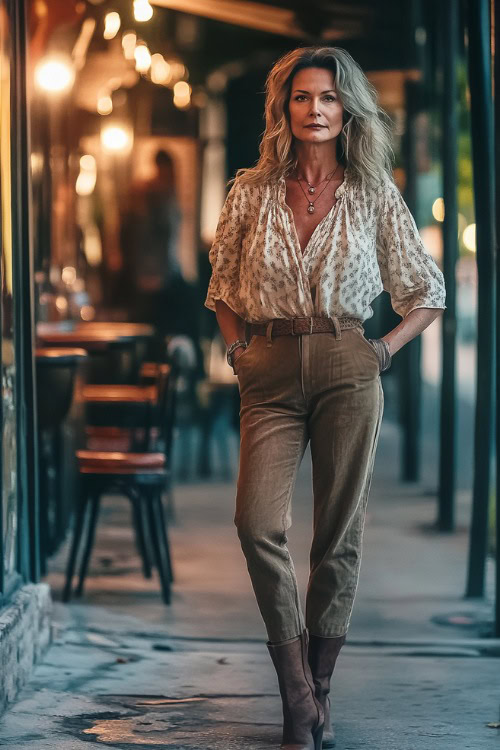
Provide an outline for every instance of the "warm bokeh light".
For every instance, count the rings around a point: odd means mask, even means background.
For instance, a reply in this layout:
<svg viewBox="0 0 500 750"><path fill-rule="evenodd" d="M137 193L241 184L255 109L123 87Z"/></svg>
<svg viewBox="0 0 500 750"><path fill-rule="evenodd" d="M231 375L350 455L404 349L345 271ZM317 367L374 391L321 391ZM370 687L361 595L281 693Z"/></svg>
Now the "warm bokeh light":
<svg viewBox="0 0 500 750"><path fill-rule="evenodd" d="M145 43L141 42L136 47L134 52L135 64L136 70L141 73L146 73L151 66L151 55L147 46Z"/></svg>
<svg viewBox="0 0 500 750"><path fill-rule="evenodd" d="M104 33L104 39L109 40L113 39L119 31L121 25L121 21L119 13L115 11L107 13L104 20L105 24Z"/></svg>
<svg viewBox="0 0 500 750"><path fill-rule="evenodd" d="M60 295L56 297L55 305L57 310L62 313L66 312L66 311L68 307L68 302L67 300L64 296Z"/></svg>
<svg viewBox="0 0 500 750"><path fill-rule="evenodd" d="M136 21L140 22L144 22L148 21L152 18L153 14L153 9L148 0L134 0L133 6L134 8L134 16Z"/></svg>
<svg viewBox="0 0 500 750"><path fill-rule="evenodd" d="M163 57L160 53L154 53L151 58L151 79L153 83L166 85L171 81L172 77L171 66Z"/></svg>
<svg viewBox="0 0 500 750"><path fill-rule="evenodd" d="M123 127L117 125L111 126L111 125L104 128L101 132L101 141L104 148L109 151L122 151L128 149L131 144L131 138L129 132Z"/></svg>
<svg viewBox="0 0 500 750"><path fill-rule="evenodd" d="M137 40L137 36L135 32L131 31L124 33L122 40L122 46L125 58L128 60L134 60L134 54Z"/></svg>
<svg viewBox="0 0 500 750"><path fill-rule="evenodd" d="M181 98L190 98L191 89L189 85L184 81L180 81L175 84L174 89L174 96Z"/></svg>
<svg viewBox="0 0 500 750"><path fill-rule="evenodd" d="M434 202L432 206L432 214L435 220L440 222L444 221L445 212L444 201L442 197L438 197Z"/></svg>
<svg viewBox="0 0 500 750"><path fill-rule="evenodd" d="M95 315L95 310L93 306L87 305L83 305L80 311L80 315L83 321L90 321L94 319Z"/></svg>
<svg viewBox="0 0 500 750"><path fill-rule="evenodd" d="M472 252L476 252L476 224L472 223L467 226L463 232L462 238L465 246L468 250Z"/></svg>
<svg viewBox="0 0 500 750"><path fill-rule="evenodd" d="M68 90L72 87L74 80L74 70L70 63L61 58L46 58L39 63L35 70L35 81L39 88L50 93L60 93Z"/></svg>
<svg viewBox="0 0 500 750"><path fill-rule="evenodd" d="M64 283L69 285L73 284L76 279L76 268L69 266L67 266L62 269L61 278Z"/></svg>
<svg viewBox="0 0 500 750"><path fill-rule="evenodd" d="M110 114L113 110L113 105L111 97L108 95L103 95L98 98L97 107L97 112L102 115L106 115Z"/></svg>
<svg viewBox="0 0 500 750"><path fill-rule="evenodd" d="M76 191L79 196L83 197L92 194L96 183L96 161L92 155L83 155L80 159L80 171L76 183Z"/></svg>
<svg viewBox="0 0 500 750"><path fill-rule="evenodd" d="M92 194L95 187L96 181L96 174L92 172L88 171L81 171L78 176L76 183L76 191L79 196L84 197Z"/></svg>
<svg viewBox="0 0 500 750"><path fill-rule="evenodd" d="M93 156L89 154L81 155L80 162L80 168L83 170L96 172L96 161Z"/></svg>
<svg viewBox="0 0 500 750"><path fill-rule="evenodd" d="M186 108L190 105L191 97L191 87L184 81L180 81L175 84L173 91L174 93L174 105L181 109Z"/></svg>

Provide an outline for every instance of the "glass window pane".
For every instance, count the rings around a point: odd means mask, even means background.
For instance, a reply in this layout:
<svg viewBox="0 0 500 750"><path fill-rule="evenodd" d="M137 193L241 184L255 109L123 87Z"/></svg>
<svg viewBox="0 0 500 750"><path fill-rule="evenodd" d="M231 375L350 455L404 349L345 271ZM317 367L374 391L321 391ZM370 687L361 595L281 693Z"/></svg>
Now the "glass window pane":
<svg viewBox="0 0 500 750"><path fill-rule="evenodd" d="M11 115L10 100L12 76L9 20L4 3L0 0L0 189L1 287L0 312L1 316L1 337L2 419L1 490L3 535L4 569L7 576L16 569L17 506L17 484L16 417L14 323L12 269L12 236L11 203L12 199L11 130Z"/></svg>

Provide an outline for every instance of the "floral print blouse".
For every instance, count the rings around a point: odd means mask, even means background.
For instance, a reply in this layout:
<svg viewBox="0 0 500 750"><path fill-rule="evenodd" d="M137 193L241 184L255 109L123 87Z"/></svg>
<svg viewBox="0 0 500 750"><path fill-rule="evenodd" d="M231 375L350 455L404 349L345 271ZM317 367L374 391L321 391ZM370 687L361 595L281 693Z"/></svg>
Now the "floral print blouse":
<svg viewBox="0 0 500 750"><path fill-rule="evenodd" d="M204 306L215 311L215 300L220 299L247 322L264 322L272 319L317 316L358 317L362 322L373 316L372 301L384 290L389 292L393 309L403 318L416 308L445 308L445 289L443 275L421 240L414 220L398 189L388 176L378 187L364 188L346 168L343 182L336 191L337 202L316 227L302 254L292 212L285 202L286 186L284 177L273 184L247 185L236 179L225 201L209 256L213 270Z"/></svg>

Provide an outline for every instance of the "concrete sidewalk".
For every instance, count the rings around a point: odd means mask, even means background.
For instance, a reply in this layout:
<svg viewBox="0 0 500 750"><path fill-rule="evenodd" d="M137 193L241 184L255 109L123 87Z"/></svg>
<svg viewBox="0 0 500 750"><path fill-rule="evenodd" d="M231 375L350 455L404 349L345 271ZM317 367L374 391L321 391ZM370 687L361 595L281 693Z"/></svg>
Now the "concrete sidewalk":
<svg viewBox="0 0 500 750"><path fill-rule="evenodd" d="M234 484L205 483L179 487L176 492L178 523L171 531L176 579L172 607L166 608L160 601L157 581L144 581L133 544L126 501L110 497L99 525L97 545L84 599L68 606L58 603L67 551L63 549L53 564L49 578L54 594L54 641L43 665L0 724L0 746L38 750L86 750L90 745L127 750L140 747L209 750L270 750L279 746L281 719L277 685L265 645L265 636L233 524ZM429 750L498 748L499 730L486 725L500 721L500 642L482 637L491 609L487 601L463 601L467 555L468 493L460 494L458 533L445 537L432 531L436 502L426 485L406 487L398 483L398 431L392 423L384 420L369 505L360 583L348 642L340 655L334 689L339 750ZM289 541L303 592L305 586L311 522L310 460L307 455L301 468L294 497L294 522Z"/></svg>

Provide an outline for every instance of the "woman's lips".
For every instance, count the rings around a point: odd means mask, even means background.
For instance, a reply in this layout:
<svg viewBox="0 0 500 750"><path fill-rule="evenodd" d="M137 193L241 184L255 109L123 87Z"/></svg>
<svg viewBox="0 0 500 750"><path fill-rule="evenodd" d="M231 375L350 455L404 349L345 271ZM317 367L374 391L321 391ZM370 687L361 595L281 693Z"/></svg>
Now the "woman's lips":
<svg viewBox="0 0 500 750"><path fill-rule="evenodd" d="M306 128L311 129L321 129L326 127L318 124L313 124L315 125L309 125L305 126Z"/></svg>

